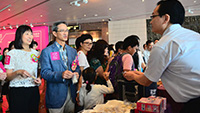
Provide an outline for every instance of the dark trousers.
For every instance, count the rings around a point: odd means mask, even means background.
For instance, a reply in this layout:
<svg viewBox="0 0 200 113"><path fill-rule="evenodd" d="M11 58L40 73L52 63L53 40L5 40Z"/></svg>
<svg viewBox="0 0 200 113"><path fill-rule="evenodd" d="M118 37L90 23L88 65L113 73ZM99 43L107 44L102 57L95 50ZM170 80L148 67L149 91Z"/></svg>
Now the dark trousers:
<svg viewBox="0 0 200 113"><path fill-rule="evenodd" d="M197 98L193 99L192 99L186 103L184 105L181 111L179 112L182 113L199 113L200 111L200 97Z"/></svg>
<svg viewBox="0 0 200 113"><path fill-rule="evenodd" d="M16 88L11 87L10 89L9 98L10 96L10 101L9 105L10 109L10 113L38 113L39 103L40 98L39 94L39 90L37 86L35 87L18 87L20 88L14 87Z"/></svg>

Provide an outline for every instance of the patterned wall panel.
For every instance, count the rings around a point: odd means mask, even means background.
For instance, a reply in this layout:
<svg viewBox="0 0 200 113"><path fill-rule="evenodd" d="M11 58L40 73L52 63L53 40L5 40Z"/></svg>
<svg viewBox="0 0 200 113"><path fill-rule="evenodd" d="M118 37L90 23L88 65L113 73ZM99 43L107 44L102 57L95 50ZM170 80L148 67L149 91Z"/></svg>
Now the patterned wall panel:
<svg viewBox="0 0 200 113"><path fill-rule="evenodd" d="M189 17L185 17L185 20L182 26L189 29L193 30L200 33L200 16L187 16ZM151 40L154 41L156 39L160 39L161 37L161 35L154 33L151 31L151 24L150 23L151 19L147 19L146 21L147 27L147 40Z"/></svg>

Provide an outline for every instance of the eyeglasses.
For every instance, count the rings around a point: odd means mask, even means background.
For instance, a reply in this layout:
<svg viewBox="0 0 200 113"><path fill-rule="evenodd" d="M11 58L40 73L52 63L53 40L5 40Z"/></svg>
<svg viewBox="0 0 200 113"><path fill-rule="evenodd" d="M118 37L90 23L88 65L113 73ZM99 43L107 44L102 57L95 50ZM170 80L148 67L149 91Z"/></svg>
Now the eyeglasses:
<svg viewBox="0 0 200 113"><path fill-rule="evenodd" d="M66 30L60 29L62 30L56 31L59 32L68 32L69 30L68 29Z"/></svg>
<svg viewBox="0 0 200 113"><path fill-rule="evenodd" d="M149 17L152 19L156 17L161 15L153 15Z"/></svg>
<svg viewBox="0 0 200 113"><path fill-rule="evenodd" d="M83 42L84 44L89 45L93 45L93 43L87 42Z"/></svg>

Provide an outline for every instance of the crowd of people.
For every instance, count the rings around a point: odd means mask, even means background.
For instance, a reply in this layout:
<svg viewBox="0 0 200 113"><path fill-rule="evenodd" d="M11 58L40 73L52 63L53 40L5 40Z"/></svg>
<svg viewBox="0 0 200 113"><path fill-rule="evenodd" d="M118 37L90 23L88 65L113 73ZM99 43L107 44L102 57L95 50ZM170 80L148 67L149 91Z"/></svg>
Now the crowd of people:
<svg viewBox="0 0 200 113"><path fill-rule="evenodd" d="M110 99L119 99L119 93L121 90L118 86L118 80L122 80L126 82L136 81L139 84L145 86L145 95L141 96L156 96L157 82L161 79L165 88L176 104L172 109L176 109L176 113L196 113L200 104L200 67L198 67L200 55L200 34L182 27L181 26L184 20L185 12L184 8L180 2L176 0L161 0L158 3L152 14L151 19L152 31L162 35L161 39L153 41L149 40L143 45L144 50L142 53L139 49L140 38L136 35L131 35L124 38L124 40L118 41L115 45L115 49L104 40L99 40L94 43L93 38L90 34L83 34L75 40L76 49L73 48L66 44L69 32L66 23L62 21L54 23L52 27L52 32L54 39L46 48L41 51L41 53L35 50L38 45L33 39L33 33L32 28L26 25L22 25L17 28L14 41L10 43L9 48L5 48L3 51L3 55L0 57L4 67L1 67L0 78L2 81L3 89L2 95L8 95L10 113L38 113L40 97L38 87L41 83L41 79L46 80L46 92L45 101L48 113L72 113L80 111L84 109L92 109L96 104L101 104ZM125 86L125 90L133 93L135 95L130 98L136 98L140 88L130 84Z"/></svg>

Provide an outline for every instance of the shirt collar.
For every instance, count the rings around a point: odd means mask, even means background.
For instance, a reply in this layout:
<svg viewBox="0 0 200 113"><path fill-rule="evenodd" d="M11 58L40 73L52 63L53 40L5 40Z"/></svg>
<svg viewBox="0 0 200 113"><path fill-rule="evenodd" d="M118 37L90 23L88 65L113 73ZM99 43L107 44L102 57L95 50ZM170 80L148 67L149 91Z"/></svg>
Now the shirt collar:
<svg viewBox="0 0 200 113"><path fill-rule="evenodd" d="M171 26L164 31L163 36L167 34L168 32L181 28L181 25L179 24L172 24Z"/></svg>
<svg viewBox="0 0 200 113"><path fill-rule="evenodd" d="M55 41L56 45L59 49L59 50L65 50L65 48L63 49L63 48L59 43ZM65 46L66 48L66 43Z"/></svg>

